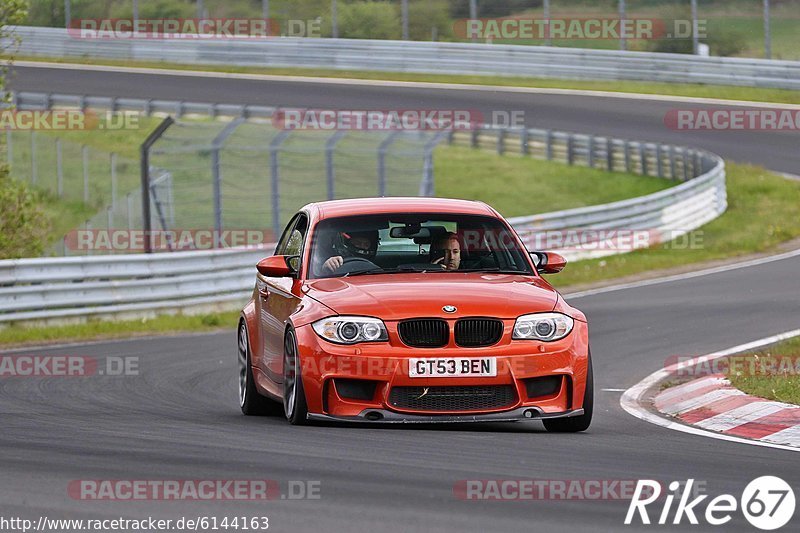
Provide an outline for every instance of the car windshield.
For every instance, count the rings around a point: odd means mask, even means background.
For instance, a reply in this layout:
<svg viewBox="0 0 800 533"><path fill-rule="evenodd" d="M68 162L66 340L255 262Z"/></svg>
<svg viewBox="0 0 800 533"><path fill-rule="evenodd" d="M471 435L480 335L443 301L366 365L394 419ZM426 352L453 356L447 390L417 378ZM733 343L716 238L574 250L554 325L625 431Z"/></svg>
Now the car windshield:
<svg viewBox="0 0 800 533"><path fill-rule="evenodd" d="M502 221L490 216L398 213L381 215L367 215L326 219L317 224L311 244L310 278L321 278L363 275L377 275L401 272L451 273L464 272L483 272L533 274L526 251L514 234Z"/></svg>

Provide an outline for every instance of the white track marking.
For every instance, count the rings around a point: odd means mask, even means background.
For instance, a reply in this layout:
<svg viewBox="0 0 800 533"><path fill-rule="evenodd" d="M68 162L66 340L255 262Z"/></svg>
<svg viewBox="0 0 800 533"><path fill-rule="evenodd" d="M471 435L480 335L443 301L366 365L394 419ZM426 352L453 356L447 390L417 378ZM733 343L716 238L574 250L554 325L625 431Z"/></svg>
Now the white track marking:
<svg viewBox="0 0 800 533"><path fill-rule="evenodd" d="M796 442L800 437L800 426L793 426L780 431L779 431L767 436L761 438L763 440L780 445L784 445L788 442Z"/></svg>
<svg viewBox="0 0 800 533"><path fill-rule="evenodd" d="M676 422L655 413L646 408L642 403L647 392L678 369L678 363L654 372L626 391L620 398L620 405L628 413L640 419L669 429L700 436L735 442L796 452L800 452L800 448L786 445L782 443L766 442L771 439L754 440L713 432ZM712 360L734 354L743 352L779 342L793 337L800 336L800 329L790 331L754 341L696 358L694 361L702 359ZM797 437L800 429L794 427L795 432L782 431L772 435L773 439L779 433L784 433L784 442L788 442L790 437ZM682 366L688 363L682 362Z"/></svg>
<svg viewBox="0 0 800 533"><path fill-rule="evenodd" d="M336 85L352 85L390 87L401 87L492 92L585 96L636 100L667 101L700 104L723 105L736 107L800 109L799 104L748 101L652 94L615 92L609 91L489 85L360 79L346 78L235 73L195 70L171 70L164 68L130 67L109 65L93 65L66 63L56 63L44 61L13 61L14 65L31 68L40 68L145 74L266 81L276 81Z"/></svg>

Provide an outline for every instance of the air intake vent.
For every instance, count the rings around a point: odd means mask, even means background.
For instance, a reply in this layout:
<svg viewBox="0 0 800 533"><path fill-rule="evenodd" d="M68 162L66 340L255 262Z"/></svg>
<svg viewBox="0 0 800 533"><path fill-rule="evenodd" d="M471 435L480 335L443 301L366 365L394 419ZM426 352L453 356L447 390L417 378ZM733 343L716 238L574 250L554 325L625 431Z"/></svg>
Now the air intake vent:
<svg viewBox="0 0 800 533"><path fill-rule="evenodd" d="M458 345L462 347L482 347L494 345L499 341L503 333L503 322L499 320L477 318L473 319L462 319L455 323L455 340Z"/></svg>
<svg viewBox="0 0 800 533"><path fill-rule="evenodd" d="M426 348L433 348L446 346L449 339L449 328L446 321L439 319L417 319L400 322L398 326L398 331L401 339L407 346Z"/></svg>
<svg viewBox="0 0 800 533"><path fill-rule="evenodd" d="M515 403L515 388L510 385L495 385L491 386L471 386L393 387L390 394L389 402L391 406L404 409L424 411L440 411L445 412L474 411L500 408L510 406Z"/></svg>

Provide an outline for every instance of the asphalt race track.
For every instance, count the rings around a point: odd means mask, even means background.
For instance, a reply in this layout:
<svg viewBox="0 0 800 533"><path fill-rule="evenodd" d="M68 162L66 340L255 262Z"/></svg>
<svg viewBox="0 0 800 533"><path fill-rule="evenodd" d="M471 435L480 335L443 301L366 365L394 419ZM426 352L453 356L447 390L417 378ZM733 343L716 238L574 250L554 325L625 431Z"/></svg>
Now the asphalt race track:
<svg viewBox="0 0 800 533"><path fill-rule="evenodd" d="M269 516L271 531L570 531L653 530L660 526L623 526L628 501L464 501L454 497L454 483L470 479L630 480L683 481L690 477L704 483L710 497L729 493L738 499L747 482L764 475L778 475L800 490L800 464L795 453L674 432L633 418L619 407L620 392L601 389L626 389L662 366L669 355L700 355L798 327L800 256L766 264L677 281L592 295L570 301L589 316L596 378L596 410L593 426L583 435L546 434L539 423L431 427L291 427L281 418L242 417L236 401L236 332L67 346L16 353L57 354L98 357L138 357L139 376L66 378L0 379L0 405L3 484L0 493L4 516L72 518L239 516ZM756 162L777 170L800 174L796 133L683 133L666 130L661 118L666 110L686 104L608 98L291 83L67 71L17 67L12 89L109 95L345 108L427 107L526 110L528 125L702 146L734 160ZM251 502L79 501L67 495L69 481L83 479L254 479L277 479L285 495L290 480L320 481L320 499ZM670 529L753 531L738 511L729 525L713 528L707 524ZM661 506L649 513L656 521Z"/></svg>

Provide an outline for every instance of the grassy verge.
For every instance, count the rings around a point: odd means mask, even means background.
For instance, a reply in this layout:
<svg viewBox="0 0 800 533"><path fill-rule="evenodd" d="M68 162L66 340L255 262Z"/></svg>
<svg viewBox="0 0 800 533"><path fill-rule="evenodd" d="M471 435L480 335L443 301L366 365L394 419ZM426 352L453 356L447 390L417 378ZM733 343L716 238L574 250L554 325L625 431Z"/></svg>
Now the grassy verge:
<svg viewBox="0 0 800 533"><path fill-rule="evenodd" d="M768 375L746 373L734 373L728 376L733 386L749 394L767 399L796 404L800 404L800 377L797 373L797 364L793 365L793 371L789 370L788 366L782 367L779 363L778 368L784 370ZM797 361L800 356L800 336L751 355L749 359L778 358L790 357L789 361ZM744 361L744 368L749 368L749 361Z"/></svg>
<svg viewBox="0 0 800 533"><path fill-rule="evenodd" d="M80 324L44 327L31 327L11 326L0 330L0 346L6 347L37 343L46 343L80 341L91 339L114 339L145 335L211 331L225 328L234 329L240 312L236 311L198 315L162 315L157 318L125 321L103 321L95 320Z"/></svg>
<svg viewBox="0 0 800 533"><path fill-rule="evenodd" d="M800 220L797 216L797 206L800 201L800 182L786 180L759 167L737 164L727 164L728 209L723 215L694 232L691 239L681 239L654 247L616 256L579 262L567 267L560 275L548 277L553 284L561 288L578 284L587 284L649 271L682 266L773 250L781 243L800 237Z"/></svg>
<svg viewBox="0 0 800 533"><path fill-rule="evenodd" d="M46 61L51 62L133 67L156 68L168 70L200 70L212 72L318 77L441 83L585 90L663 95L796 104L800 104L800 91L746 87L719 86L715 85L658 83L627 81L585 81L522 77L509 77L465 75L398 73L387 72L325 69L238 67L226 65L191 65L157 62L125 61L79 58L57 59L17 56L16 60Z"/></svg>
<svg viewBox="0 0 800 533"><path fill-rule="evenodd" d="M479 200L484 201L495 208L506 217L520 216L610 202L646 195L669 187L675 183L655 177L647 177L619 172L609 172L577 166L568 166L563 163L510 156L499 157L492 152L457 146L441 146L435 151L436 196Z"/></svg>

